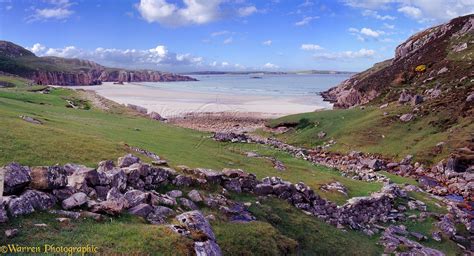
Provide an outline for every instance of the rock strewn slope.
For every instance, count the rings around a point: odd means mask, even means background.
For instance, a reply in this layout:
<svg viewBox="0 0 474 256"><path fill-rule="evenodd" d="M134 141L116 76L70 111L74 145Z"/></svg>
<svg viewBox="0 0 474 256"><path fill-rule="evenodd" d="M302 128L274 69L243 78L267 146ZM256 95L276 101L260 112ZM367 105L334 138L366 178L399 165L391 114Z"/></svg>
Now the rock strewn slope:
<svg viewBox="0 0 474 256"><path fill-rule="evenodd" d="M372 68L353 76L336 87L322 93L324 99L334 103L335 108L345 108L368 103L379 97L387 97L392 100L397 96L393 92L401 88L406 88L413 91L434 88L457 91L457 86L467 83L471 84L474 77L474 15L468 15L454 19L449 22L423 31L412 36L405 42L397 47L393 59L375 64Z"/></svg>

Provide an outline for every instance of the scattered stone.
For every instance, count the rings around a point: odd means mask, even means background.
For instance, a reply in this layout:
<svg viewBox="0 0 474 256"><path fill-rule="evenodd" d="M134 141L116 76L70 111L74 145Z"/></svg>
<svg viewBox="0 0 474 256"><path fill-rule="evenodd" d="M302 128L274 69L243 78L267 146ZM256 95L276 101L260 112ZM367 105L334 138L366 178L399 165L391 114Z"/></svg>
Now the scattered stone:
<svg viewBox="0 0 474 256"><path fill-rule="evenodd" d="M70 219L68 218L56 218L56 219L58 222L68 224L70 221Z"/></svg>
<svg viewBox="0 0 474 256"><path fill-rule="evenodd" d="M20 118L27 122L34 124L41 125L42 123L41 121L32 117L26 116L24 116L20 115Z"/></svg>
<svg viewBox="0 0 474 256"><path fill-rule="evenodd" d="M86 194L82 192L80 192L73 194L73 195L62 202L62 208L68 210L74 208L79 207L85 204L86 203L88 198Z"/></svg>
<svg viewBox="0 0 474 256"><path fill-rule="evenodd" d="M150 118L154 120L161 121L167 121L167 119L161 116L159 113L155 112L152 111L149 115Z"/></svg>
<svg viewBox="0 0 474 256"><path fill-rule="evenodd" d="M459 52L464 50L468 48L468 44L465 42L454 46L453 49L454 52Z"/></svg>
<svg viewBox="0 0 474 256"><path fill-rule="evenodd" d="M258 153L254 152L246 152L246 156L249 157L260 157L260 155Z"/></svg>
<svg viewBox="0 0 474 256"><path fill-rule="evenodd" d="M420 104L424 101L423 96L419 95L416 95L412 97L411 104L413 106Z"/></svg>
<svg viewBox="0 0 474 256"><path fill-rule="evenodd" d="M474 92L471 92L470 95L468 95L467 99L466 97L466 102L470 103L468 102L474 102Z"/></svg>
<svg viewBox="0 0 474 256"><path fill-rule="evenodd" d="M424 241L428 239L427 237L422 234L415 232L410 232L410 235L417 239L419 241Z"/></svg>
<svg viewBox="0 0 474 256"><path fill-rule="evenodd" d="M411 95L404 90L403 90L399 97L398 102L398 103L403 104L411 101L412 97Z"/></svg>
<svg viewBox="0 0 474 256"><path fill-rule="evenodd" d="M433 241L434 240L438 242L442 241L442 239L441 232L439 231L434 231L432 234Z"/></svg>
<svg viewBox="0 0 474 256"><path fill-rule="evenodd" d="M331 182L333 183L326 184L320 187L324 191L336 191L346 196L348 195L347 192L348 194L347 188L342 184L338 182Z"/></svg>
<svg viewBox="0 0 474 256"><path fill-rule="evenodd" d="M36 227L48 227L48 225L44 223L38 223L33 225Z"/></svg>
<svg viewBox="0 0 474 256"><path fill-rule="evenodd" d="M215 240L215 236L208 221L200 211L194 210L196 211L191 211L183 213L177 216L176 217L177 220L183 225L187 228L192 231L199 231L203 233L210 240L216 241Z"/></svg>
<svg viewBox="0 0 474 256"><path fill-rule="evenodd" d="M325 137L326 135L327 134L323 131L322 131L317 134L317 135L319 139L321 139Z"/></svg>
<svg viewBox="0 0 474 256"><path fill-rule="evenodd" d="M64 216L68 218L77 219L80 217L80 213L71 211L57 210L50 210L49 213Z"/></svg>
<svg viewBox="0 0 474 256"><path fill-rule="evenodd" d="M401 121L403 122L407 122L411 121L414 117L414 115L412 114L403 114L400 118Z"/></svg>
<svg viewBox="0 0 474 256"><path fill-rule="evenodd" d="M382 104L379 108L379 109L383 109L388 107L389 105L389 103L384 103L386 104Z"/></svg>
<svg viewBox="0 0 474 256"><path fill-rule="evenodd" d="M449 71L447 67L444 67L440 69L437 73L437 75L440 75Z"/></svg>
<svg viewBox="0 0 474 256"><path fill-rule="evenodd" d="M222 253L220 248L216 242L212 240L208 240L203 242L198 241L194 243L194 248L196 255L201 256L208 256L206 255L213 256L217 256L222 255Z"/></svg>
<svg viewBox="0 0 474 256"><path fill-rule="evenodd" d="M5 234L6 238L12 238L18 235L19 234L19 230L17 229L7 229L6 231L5 229Z"/></svg>

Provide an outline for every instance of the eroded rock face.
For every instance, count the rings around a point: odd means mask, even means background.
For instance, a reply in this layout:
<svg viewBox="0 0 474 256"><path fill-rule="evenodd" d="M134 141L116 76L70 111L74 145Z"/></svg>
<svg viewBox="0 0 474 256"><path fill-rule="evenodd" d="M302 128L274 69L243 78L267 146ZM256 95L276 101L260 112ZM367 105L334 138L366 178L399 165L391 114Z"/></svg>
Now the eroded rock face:
<svg viewBox="0 0 474 256"><path fill-rule="evenodd" d="M11 195L20 192L31 182L30 169L17 163L11 163L3 168L4 176L4 190L3 195Z"/></svg>

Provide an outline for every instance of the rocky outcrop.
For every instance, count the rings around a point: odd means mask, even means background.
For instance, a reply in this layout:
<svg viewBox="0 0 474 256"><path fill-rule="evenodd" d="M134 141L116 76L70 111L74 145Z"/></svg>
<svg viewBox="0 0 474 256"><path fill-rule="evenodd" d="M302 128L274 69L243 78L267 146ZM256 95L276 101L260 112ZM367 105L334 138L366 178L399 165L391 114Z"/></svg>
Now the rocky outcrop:
<svg viewBox="0 0 474 256"><path fill-rule="evenodd" d="M5 66L0 62L0 72L18 75L33 80L36 84L45 85L62 85L66 86L85 85L98 85L104 82L114 82L118 83L129 82L157 82L180 81L196 81L196 79L190 77L164 72L149 70L130 70L115 68L109 68L88 60L62 58L56 57L36 57L33 53L22 47L6 41L0 41L0 57L7 60Z"/></svg>
<svg viewBox="0 0 474 256"><path fill-rule="evenodd" d="M374 67L353 76L336 87L321 93L322 97L327 101L332 102L336 108L347 108L368 103L382 95L389 95L386 97L397 97L390 91L397 90L397 85L416 85L432 83L436 81L444 86L453 87L464 78L472 79L472 58L466 58L454 60L448 55L473 48L473 40L466 42L459 41L459 39L469 35L474 29L474 14L465 16L456 18L447 23L425 30L414 35L396 48L394 58L374 65ZM424 67L417 70L418 65Z"/></svg>

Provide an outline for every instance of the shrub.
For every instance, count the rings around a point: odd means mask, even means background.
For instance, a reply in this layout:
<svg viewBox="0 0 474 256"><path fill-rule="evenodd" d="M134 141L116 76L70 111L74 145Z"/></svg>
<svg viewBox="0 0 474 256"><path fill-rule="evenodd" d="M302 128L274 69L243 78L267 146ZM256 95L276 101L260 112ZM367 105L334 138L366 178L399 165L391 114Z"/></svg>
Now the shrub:
<svg viewBox="0 0 474 256"><path fill-rule="evenodd" d="M301 118L299 121L297 126L295 127L298 129L304 129L312 125L312 122L307 118Z"/></svg>

